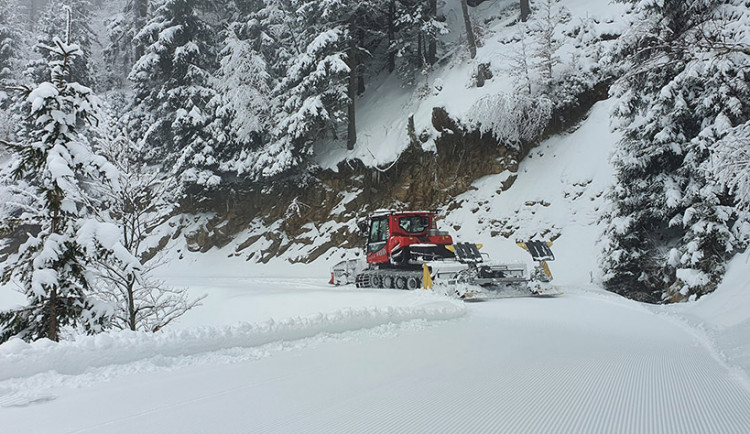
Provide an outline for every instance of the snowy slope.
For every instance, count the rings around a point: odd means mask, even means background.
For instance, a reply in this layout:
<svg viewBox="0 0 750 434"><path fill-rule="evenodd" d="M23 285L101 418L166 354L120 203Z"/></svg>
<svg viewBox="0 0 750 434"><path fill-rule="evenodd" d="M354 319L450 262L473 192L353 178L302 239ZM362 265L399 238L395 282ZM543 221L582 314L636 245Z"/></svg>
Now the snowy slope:
<svg viewBox="0 0 750 434"><path fill-rule="evenodd" d="M430 139L422 147L432 150L437 133L432 125L432 112L434 107L443 107L453 118L468 123L473 121L474 104L483 97L515 93L517 78L513 77L512 59L520 50L519 33L517 0L493 0L469 9L478 38L477 57L471 60L466 46L465 27L459 2L444 2L439 12L444 15L450 32L441 37L446 53L429 72L420 75L413 86L405 85L398 77L372 77L365 93L358 101L357 119L358 141L354 150L348 151L341 145L321 144L314 150L320 167L335 170L337 164L348 159L359 159L369 166L385 166L396 159L409 143L406 129L408 118L413 115L416 133L426 132ZM585 0L567 0L562 4L570 14L570 20L559 24L555 31L562 44L557 53L560 63L555 69L555 77L560 78L597 65L601 53L615 42L599 41L588 48L576 48L574 39L561 36L586 23L595 41L601 35L616 35L625 32L630 23L626 4ZM477 64L488 64L493 76L483 87L475 87L472 76L476 73Z"/></svg>
<svg viewBox="0 0 750 434"><path fill-rule="evenodd" d="M610 151L620 136L610 131L608 117L612 102L605 101L595 105L585 122L573 132L549 139L533 150L528 158L520 164L517 180L509 190L500 192L500 187L509 173L486 177L473 184L476 189L460 196L455 200L461 204L460 209L448 211L444 223L455 231L457 239L484 243L483 250L497 260L509 262L526 261L531 265L529 256L515 245L516 241L532 239L554 240L553 250L557 259L549 265L558 285L587 285L593 282L597 273L600 248L596 243L600 233L597 222L605 202L604 195L614 179L612 170L607 162ZM510 228L514 233L502 235Z"/></svg>
<svg viewBox="0 0 750 434"><path fill-rule="evenodd" d="M39 343L29 346L13 343L0 347L0 372L28 371L0 381L0 411L4 433L78 433L335 432L483 432L635 433L639 432L742 433L750 423L750 390L725 363L701 343L701 337L670 315L657 315L641 304L599 291L575 290L558 299L509 299L465 306L466 314L447 320L460 309L448 308L439 322L386 320L383 326L347 318L341 327L308 337L278 334L275 341L263 343L241 338L251 327L226 328L223 335L202 329L152 337L128 335L97 337L59 345ZM46 359L56 362L54 370L28 368ZM264 286L259 283L236 298L253 298ZM407 301L415 294L394 292Z"/></svg>

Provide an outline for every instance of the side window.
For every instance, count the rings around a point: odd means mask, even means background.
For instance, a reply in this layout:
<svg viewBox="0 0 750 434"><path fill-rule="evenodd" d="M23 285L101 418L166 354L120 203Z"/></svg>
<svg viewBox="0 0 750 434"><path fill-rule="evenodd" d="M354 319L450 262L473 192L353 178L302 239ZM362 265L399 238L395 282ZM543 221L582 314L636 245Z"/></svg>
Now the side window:
<svg viewBox="0 0 750 434"><path fill-rule="evenodd" d="M388 238L388 217L385 218L373 220L371 224L368 245L368 252L374 252L383 248Z"/></svg>

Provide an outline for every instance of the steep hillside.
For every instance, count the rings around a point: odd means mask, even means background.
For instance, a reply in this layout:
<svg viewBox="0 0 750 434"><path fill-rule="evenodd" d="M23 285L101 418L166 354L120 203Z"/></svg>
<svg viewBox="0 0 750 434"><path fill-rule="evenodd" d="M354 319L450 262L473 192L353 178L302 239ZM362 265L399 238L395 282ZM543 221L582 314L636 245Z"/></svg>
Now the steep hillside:
<svg viewBox="0 0 750 434"><path fill-rule="evenodd" d="M490 175L496 184L493 191L520 191L525 187L513 188L514 181L524 179L519 167L539 142L539 135L529 139L512 136L492 122L504 117L502 103L518 96L520 78L513 66L523 44L533 44L521 37L515 1L486 2L470 11L481 42L475 59L470 59L465 43L462 15L459 6L446 6L444 13L450 31L444 38L448 54L414 86L405 86L394 74L375 77L358 103L358 141L354 150L348 152L342 144L320 143L315 148L319 169L303 179L292 178L260 191L240 191L199 206L210 213L196 219L185 233L190 250L203 251L231 243L237 255L253 262L266 262L275 257L294 262L311 262L335 247L359 248L355 219L378 208L423 208L444 210L455 231L462 225L446 211L464 207L477 208L465 193L477 188L475 182ZM605 71L605 55L627 25L623 5L594 6L583 1L566 4L570 15L553 30L561 43L556 53L561 62L555 66L556 88L549 96L551 111L540 137L557 136L543 145L548 151L532 151L531 158L566 145L566 131L585 124L586 115L596 102L606 99L611 74ZM490 217L472 216L492 223L479 233L512 241L533 236L544 239L556 239L564 222L537 231L519 227L518 216L504 215L503 204L485 199L477 199ZM582 175L564 180L574 196L586 189L591 180ZM595 122L602 129L596 133L607 135L606 108L599 108ZM477 86L476 75L480 64L488 74L483 86ZM606 165L607 153L601 153L584 164ZM522 201L538 201L539 197L519 198L525 193L512 193ZM520 110L511 104L504 109ZM596 186L599 195L605 186Z"/></svg>

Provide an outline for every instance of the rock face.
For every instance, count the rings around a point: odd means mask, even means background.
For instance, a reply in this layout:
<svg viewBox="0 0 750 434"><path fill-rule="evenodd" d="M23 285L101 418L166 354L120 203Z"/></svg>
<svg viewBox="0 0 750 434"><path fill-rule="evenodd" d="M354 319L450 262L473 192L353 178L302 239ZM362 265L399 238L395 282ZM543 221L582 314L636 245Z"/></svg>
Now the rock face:
<svg viewBox="0 0 750 434"><path fill-rule="evenodd" d="M435 209L450 202L453 197L467 190L474 181L480 177L505 171L515 172L523 153L510 150L489 136L466 130L440 107L433 110L433 127L442 134L435 140L436 152L422 150L421 141L412 131L412 143L393 165L386 169L366 167L358 160L339 163L338 171L320 170L301 182L293 180L284 181L269 191L248 191L229 197L217 197L209 203L203 202L200 207L215 211L225 209L202 227L185 235L191 250L204 252L215 246L222 247L250 225L253 220L260 218L268 228L277 223L277 231L252 236L239 244L238 251L248 249L248 257L254 245L260 241L265 241L262 251L255 252L251 260L265 262L274 256L282 254L293 244L316 245L306 257L290 260L312 261L334 246L356 247L362 244L358 236L343 225L357 216L381 208ZM322 235L327 238L322 242L309 236L310 223L319 226L331 220L342 224ZM346 191L354 197L344 203L341 196Z"/></svg>
<svg viewBox="0 0 750 434"><path fill-rule="evenodd" d="M201 227L185 235L191 250L204 252L213 247L224 247L241 233L255 226L259 230L239 241L235 254L264 263L276 256L282 256L293 244L306 253L301 257L286 257L290 262L310 262L334 247L355 248L363 245L353 220L380 208L415 209L436 209L446 205L450 208L453 198L470 189L473 182L482 177L507 171L511 174L498 189L506 190L515 182L518 164L535 144L527 143L516 149L497 142L491 135L468 129L451 117L444 108L435 107L432 114L432 123L439 136L433 139L436 151L425 151L421 145L430 140L426 133L418 134L411 119L408 123L408 134L411 143L395 162L386 169L367 167L358 159L339 163L337 171L319 170L303 177L278 180L271 188L237 191L222 194L199 206L186 204L186 212L212 212L215 216ZM547 135L559 132L580 120L595 102L606 97L606 85L600 85L583 95L567 110L558 110L547 130Z"/></svg>

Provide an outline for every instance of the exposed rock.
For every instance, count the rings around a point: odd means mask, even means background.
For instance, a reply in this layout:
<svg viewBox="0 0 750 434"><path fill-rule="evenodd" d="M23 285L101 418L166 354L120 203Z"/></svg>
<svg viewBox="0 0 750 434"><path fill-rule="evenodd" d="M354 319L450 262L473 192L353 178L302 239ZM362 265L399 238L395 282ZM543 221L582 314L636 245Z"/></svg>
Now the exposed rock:
<svg viewBox="0 0 750 434"><path fill-rule="evenodd" d="M350 232L346 223L357 217L377 209L394 207L432 209L447 205L449 210L456 208L455 197L471 189L474 181L482 177L507 171L511 173L499 187L499 191L510 189L517 177L518 163L527 155L534 143L521 144L520 149L508 147L498 142L489 134L483 135L476 131L469 131L449 115L444 108L436 107L432 113L432 126L440 133L434 140L436 152L424 151L414 125L414 119L410 117L407 127L410 144L394 163L382 168L366 167L360 160L349 160L338 164L337 171L323 170L313 171L310 175L279 180L270 188L244 190L234 188L230 194L220 194L200 204L200 210L218 211L217 217L198 230L185 235L191 250L206 251L212 247L224 245L259 217L267 228L277 223L278 232L264 234L272 244L259 252L247 251L263 237L255 235L243 241L237 248L238 253L245 252L248 259L265 263L296 245L318 244L303 258L288 258L292 261L308 262L317 259L332 247L357 248L363 244L359 234ZM546 133L557 132L579 120L596 101L606 97L607 84L602 84L581 96L571 110L557 113ZM319 225L330 221L341 223L335 230L319 234L324 240L311 240L309 223ZM511 237L514 231L511 227L501 225L492 230L491 236ZM343 192L358 192L356 196L332 214L332 210L340 204ZM200 211L187 206L185 211ZM546 202L539 205L549 206Z"/></svg>

